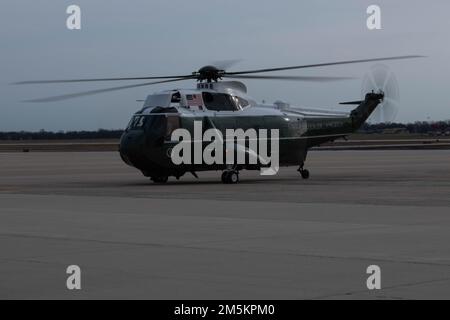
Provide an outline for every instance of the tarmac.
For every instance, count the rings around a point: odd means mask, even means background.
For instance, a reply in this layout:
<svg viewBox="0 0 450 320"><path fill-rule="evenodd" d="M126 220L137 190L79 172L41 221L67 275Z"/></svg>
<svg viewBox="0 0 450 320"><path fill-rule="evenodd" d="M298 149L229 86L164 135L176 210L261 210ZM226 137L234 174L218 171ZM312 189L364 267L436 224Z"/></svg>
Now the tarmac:
<svg viewBox="0 0 450 320"><path fill-rule="evenodd" d="M263 177L256 172L242 172L239 185L225 185L220 182L220 172L199 173L199 180L189 175L162 185L153 184L134 169L125 165L116 152L54 152L0 153L0 299L319 299L450 299L450 150L374 150L370 151L310 151L306 166L311 172L310 180L302 180L295 167L283 168L277 176ZM81 290L68 290L66 268L74 264L81 268ZM366 271L371 264L381 268L381 290L369 290L366 283L369 276Z"/></svg>

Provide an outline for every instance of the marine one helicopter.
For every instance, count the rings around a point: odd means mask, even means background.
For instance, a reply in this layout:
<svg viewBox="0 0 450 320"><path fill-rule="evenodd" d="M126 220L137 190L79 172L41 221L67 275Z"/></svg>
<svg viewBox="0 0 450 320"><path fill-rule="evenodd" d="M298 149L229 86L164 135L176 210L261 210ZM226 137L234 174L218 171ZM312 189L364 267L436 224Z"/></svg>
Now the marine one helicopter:
<svg viewBox="0 0 450 320"><path fill-rule="evenodd" d="M237 154L244 153L246 161L242 163L232 162L209 164L202 163L192 164L174 164L171 158L171 151L180 141L172 141L171 137L174 130L182 128L194 133L194 122L201 122L203 131L212 128L224 134L227 129L269 129L279 129L279 166L297 166L302 178L307 180L311 174L304 166L308 151L312 147L346 136L358 130L366 121L379 105L384 114L392 114L389 93L397 94L397 89L390 79L378 79L372 80L371 90L366 91L362 100L340 103L357 107L349 112L337 112L325 110L297 108L279 101L271 105L259 104L247 94L247 88L243 83L235 80L253 79L328 82L350 79L345 77L265 75L260 74L278 71L382 61L418 58L423 56L409 55L369 59L343 61L285 67L230 72L220 67L208 65L191 74L170 76L155 76L116 78L29 81L19 82L15 84L75 83L79 82L152 80L147 82L32 100L27 102L51 102L100 93L158 84L190 80L197 80L197 87L192 89L173 89L148 95L141 109L134 114L121 138L119 148L120 155L125 163L136 168L156 183L166 183L171 175L177 179L190 172L197 178L197 172L211 170L222 171L222 182L231 184L239 182L239 171L244 169L251 170L259 170L268 164L260 161L250 163L249 159L256 153L247 147L238 148L234 140L223 145L225 153L234 148ZM222 81L228 78L232 81Z"/></svg>

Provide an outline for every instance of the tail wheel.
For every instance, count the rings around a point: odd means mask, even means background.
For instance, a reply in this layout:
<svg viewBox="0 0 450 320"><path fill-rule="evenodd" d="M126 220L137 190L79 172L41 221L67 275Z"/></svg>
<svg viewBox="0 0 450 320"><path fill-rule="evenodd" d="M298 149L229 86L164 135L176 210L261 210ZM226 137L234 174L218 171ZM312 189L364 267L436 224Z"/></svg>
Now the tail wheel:
<svg viewBox="0 0 450 320"><path fill-rule="evenodd" d="M301 170L300 172L303 179L309 179L310 175L310 174L309 170L305 169Z"/></svg>

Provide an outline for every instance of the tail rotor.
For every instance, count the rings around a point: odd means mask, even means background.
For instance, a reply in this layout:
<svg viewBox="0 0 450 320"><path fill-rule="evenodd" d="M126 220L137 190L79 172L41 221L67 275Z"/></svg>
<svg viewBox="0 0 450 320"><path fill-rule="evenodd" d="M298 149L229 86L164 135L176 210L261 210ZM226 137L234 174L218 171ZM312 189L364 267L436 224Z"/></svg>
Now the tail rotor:
<svg viewBox="0 0 450 320"><path fill-rule="evenodd" d="M400 101L399 86L396 78L393 72L386 65L378 64L371 67L370 71L364 76L362 86L362 92L363 98L368 92L382 93L384 94L384 98L381 104L377 107L368 120L371 123L389 123L394 121L398 113L400 105Z"/></svg>

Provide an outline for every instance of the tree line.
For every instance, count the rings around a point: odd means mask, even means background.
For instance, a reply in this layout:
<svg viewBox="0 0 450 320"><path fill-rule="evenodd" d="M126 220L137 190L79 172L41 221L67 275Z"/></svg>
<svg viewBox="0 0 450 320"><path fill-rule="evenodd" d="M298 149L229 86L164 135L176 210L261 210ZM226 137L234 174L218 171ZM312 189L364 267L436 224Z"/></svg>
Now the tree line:
<svg viewBox="0 0 450 320"><path fill-rule="evenodd" d="M443 133L450 132L450 120L445 121L429 122L424 121L411 123L390 123L370 124L368 123L364 124L360 131L368 133L381 133L387 129L405 129L405 131L414 134L422 134L439 133Z"/></svg>
<svg viewBox="0 0 450 320"><path fill-rule="evenodd" d="M123 132L123 129L106 130L105 128L93 131L59 131L55 132L43 130L35 132L26 131L0 132L0 140L71 140L94 139L119 139ZM360 131L364 133L382 133L388 129L404 129L404 131L415 134L446 133L450 132L450 119L449 121L429 122L397 123L364 124Z"/></svg>
<svg viewBox="0 0 450 320"><path fill-rule="evenodd" d="M119 129L115 130L111 130L101 129L94 131L61 131L55 132L43 130L36 132L21 131L15 132L0 132L0 140L71 140L94 139L119 139L123 132L124 131Z"/></svg>

